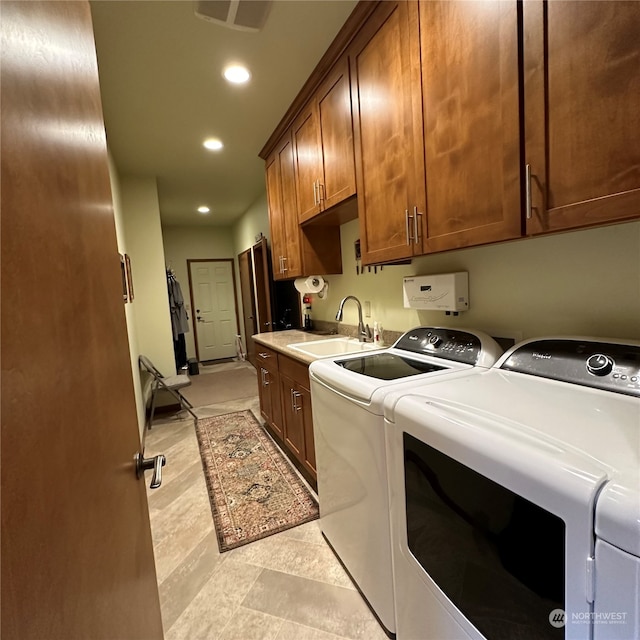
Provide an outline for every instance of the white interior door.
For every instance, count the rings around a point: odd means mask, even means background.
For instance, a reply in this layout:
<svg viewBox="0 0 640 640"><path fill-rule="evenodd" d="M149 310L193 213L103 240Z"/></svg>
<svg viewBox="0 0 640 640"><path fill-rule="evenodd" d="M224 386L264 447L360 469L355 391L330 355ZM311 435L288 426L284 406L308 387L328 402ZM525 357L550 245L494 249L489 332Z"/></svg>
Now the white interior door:
<svg viewBox="0 0 640 640"><path fill-rule="evenodd" d="M189 260L189 272L197 356L199 361L213 360L234 357L236 353L237 324L235 282L232 260Z"/></svg>

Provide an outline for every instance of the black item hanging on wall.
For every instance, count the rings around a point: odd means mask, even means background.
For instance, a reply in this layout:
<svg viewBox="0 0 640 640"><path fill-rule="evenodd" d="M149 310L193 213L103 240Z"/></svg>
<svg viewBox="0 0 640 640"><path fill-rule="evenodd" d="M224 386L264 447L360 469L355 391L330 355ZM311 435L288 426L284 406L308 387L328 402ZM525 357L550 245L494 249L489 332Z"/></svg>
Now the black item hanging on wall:
<svg viewBox="0 0 640 640"><path fill-rule="evenodd" d="M172 269L167 269L167 284L173 336L174 351L176 366L176 370L179 371L187 365L186 343L184 334L189 331L188 316L184 304L184 300L179 282L178 282Z"/></svg>

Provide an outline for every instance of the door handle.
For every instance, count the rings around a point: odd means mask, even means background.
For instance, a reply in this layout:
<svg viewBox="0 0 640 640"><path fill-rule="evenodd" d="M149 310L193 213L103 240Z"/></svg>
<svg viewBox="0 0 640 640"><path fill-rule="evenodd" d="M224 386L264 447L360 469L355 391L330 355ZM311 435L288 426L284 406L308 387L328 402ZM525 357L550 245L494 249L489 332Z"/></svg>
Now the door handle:
<svg viewBox="0 0 640 640"><path fill-rule="evenodd" d="M162 480L162 468L166 463L166 459L164 455L158 455L151 458L145 458L139 451L135 456L136 468L136 473L137 477L143 475L145 470L153 469L153 473L151 481L150 488L153 489L160 487Z"/></svg>

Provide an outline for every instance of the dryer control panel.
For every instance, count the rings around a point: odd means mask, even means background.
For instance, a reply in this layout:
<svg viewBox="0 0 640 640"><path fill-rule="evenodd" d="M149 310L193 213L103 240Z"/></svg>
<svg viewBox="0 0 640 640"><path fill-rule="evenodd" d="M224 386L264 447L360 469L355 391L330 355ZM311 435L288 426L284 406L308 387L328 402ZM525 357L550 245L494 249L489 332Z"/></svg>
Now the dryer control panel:
<svg viewBox="0 0 640 640"><path fill-rule="evenodd" d="M550 338L539 340L529 341L513 348L504 358L500 368L581 385L640 397L640 344L624 344L585 339L572 339Z"/></svg>

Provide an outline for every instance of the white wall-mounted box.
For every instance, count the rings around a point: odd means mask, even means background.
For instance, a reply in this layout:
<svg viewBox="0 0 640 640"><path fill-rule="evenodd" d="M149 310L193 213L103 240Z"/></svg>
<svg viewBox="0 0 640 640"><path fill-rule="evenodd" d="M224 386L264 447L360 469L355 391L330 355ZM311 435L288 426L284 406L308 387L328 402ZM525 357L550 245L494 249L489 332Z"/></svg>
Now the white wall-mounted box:
<svg viewBox="0 0 640 640"><path fill-rule="evenodd" d="M457 272L455 273L418 276L412 276L403 278L404 307L427 310L434 310L456 312L469 310L468 272Z"/></svg>

